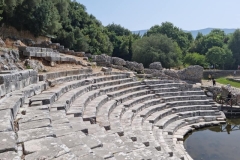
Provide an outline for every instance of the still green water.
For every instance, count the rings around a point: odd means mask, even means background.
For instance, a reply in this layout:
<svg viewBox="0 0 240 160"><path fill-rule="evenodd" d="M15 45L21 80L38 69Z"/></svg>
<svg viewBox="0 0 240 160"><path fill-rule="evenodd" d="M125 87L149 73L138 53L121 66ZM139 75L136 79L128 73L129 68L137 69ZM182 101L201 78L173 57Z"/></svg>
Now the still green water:
<svg viewBox="0 0 240 160"><path fill-rule="evenodd" d="M202 130L198 130L187 136L184 142L184 146L187 151L191 157L195 160L240 160L240 120L239 118L237 119L228 119L226 124L205 128Z"/></svg>

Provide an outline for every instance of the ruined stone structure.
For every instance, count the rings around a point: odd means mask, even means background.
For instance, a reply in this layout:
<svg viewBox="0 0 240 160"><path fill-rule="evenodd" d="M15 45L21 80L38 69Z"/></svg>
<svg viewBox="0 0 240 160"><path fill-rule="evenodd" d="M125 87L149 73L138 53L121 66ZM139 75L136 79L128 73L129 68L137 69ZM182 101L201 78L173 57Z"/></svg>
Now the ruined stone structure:
<svg viewBox="0 0 240 160"><path fill-rule="evenodd" d="M46 60L50 62L51 65L54 65L54 63L73 63L80 64L83 62L77 61L76 62L75 58L69 57L62 55L57 51L52 49L53 48L49 48L31 47L19 47L19 55L23 57L32 58L30 57L37 58L41 58Z"/></svg>
<svg viewBox="0 0 240 160"><path fill-rule="evenodd" d="M32 70L27 70L19 72L4 72L0 73L0 93L2 98L0 100L0 158L9 160L12 159L23 159L27 160L38 159L59 159L63 160L68 159L95 160L108 159L115 160L134 159L171 160L179 159L190 160L192 159L185 150L183 146L183 141L184 137L187 133L199 128L206 126L217 125L225 122L223 117L211 99L207 98L203 91L199 88L180 80L170 80L162 75L161 80L155 79L139 81L129 73L117 72L93 73L91 69L76 70L50 73L38 74Z"/></svg>

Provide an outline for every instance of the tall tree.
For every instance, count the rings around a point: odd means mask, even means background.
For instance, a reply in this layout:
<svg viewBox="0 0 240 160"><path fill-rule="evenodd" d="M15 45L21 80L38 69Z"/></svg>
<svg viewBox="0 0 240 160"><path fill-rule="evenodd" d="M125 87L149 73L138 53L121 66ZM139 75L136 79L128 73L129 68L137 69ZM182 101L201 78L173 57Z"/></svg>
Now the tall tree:
<svg viewBox="0 0 240 160"><path fill-rule="evenodd" d="M183 60L184 64L191 65L199 65L203 67L207 67L208 66L205 55L202 55L198 53L187 53Z"/></svg>
<svg viewBox="0 0 240 160"><path fill-rule="evenodd" d="M155 35L151 35L147 37L146 36L136 41L133 46L133 60L144 64L145 67L148 67L150 63L157 61L161 62L164 67L168 68L180 65L180 60L179 62L180 56L181 54L177 44L165 35L157 34Z"/></svg>
<svg viewBox="0 0 240 160"><path fill-rule="evenodd" d="M149 36L155 34L164 34L168 37L173 39L174 41L178 43L179 47L184 51L186 51L189 47L193 41L193 37L192 37L191 33L187 33L185 32L181 29L173 25L173 24L169 22L165 22L160 25L162 26L156 25L152 27L148 31L146 35Z"/></svg>
<svg viewBox="0 0 240 160"><path fill-rule="evenodd" d="M224 48L213 46L215 47L210 48L206 54L206 57L209 63L214 64L214 66L221 66L223 70L225 65L225 64L230 65L229 63L231 63L232 59L232 52L228 49L225 47Z"/></svg>
<svg viewBox="0 0 240 160"><path fill-rule="evenodd" d="M2 16L3 12L4 6L5 5L4 0L0 0L0 22L3 18Z"/></svg>
<svg viewBox="0 0 240 160"><path fill-rule="evenodd" d="M132 57L132 44L136 39L140 38L140 36L134 35L131 32L131 31L125 28L120 25L115 24L111 24L107 26L106 26L111 43L112 41L113 47L113 51L112 56L123 58L123 59L131 61Z"/></svg>
<svg viewBox="0 0 240 160"><path fill-rule="evenodd" d="M229 41L229 45L228 43L229 48L232 52L233 53L233 57L235 60L235 62L233 66L233 69L237 69L238 65L240 65L240 29L237 29L233 34L230 40Z"/></svg>

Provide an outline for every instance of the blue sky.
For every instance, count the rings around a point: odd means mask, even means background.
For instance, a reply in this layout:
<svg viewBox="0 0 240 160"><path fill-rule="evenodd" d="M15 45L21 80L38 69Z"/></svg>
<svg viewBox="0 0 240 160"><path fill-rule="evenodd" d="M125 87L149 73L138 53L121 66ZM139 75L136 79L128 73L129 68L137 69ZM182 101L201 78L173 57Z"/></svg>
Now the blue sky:
<svg viewBox="0 0 240 160"><path fill-rule="evenodd" d="M217 28L240 28L240 0L175 0L76 0L87 7L87 12L94 15L97 19L101 21L103 25L107 25L113 23L118 24L133 31L147 29L154 25L159 24L166 21L172 22L176 26L181 28L185 30L194 30L206 28L210 27Z"/></svg>

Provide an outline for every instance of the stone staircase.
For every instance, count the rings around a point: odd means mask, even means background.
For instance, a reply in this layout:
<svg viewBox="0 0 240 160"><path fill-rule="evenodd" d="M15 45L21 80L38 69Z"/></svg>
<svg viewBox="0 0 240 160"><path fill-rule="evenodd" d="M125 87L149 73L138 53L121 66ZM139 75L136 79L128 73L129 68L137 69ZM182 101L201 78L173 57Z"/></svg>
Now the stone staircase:
<svg viewBox="0 0 240 160"><path fill-rule="evenodd" d="M141 160L145 159L160 160L170 160L181 159L188 160L192 159L185 150L183 146L183 140L185 135L189 132L202 127L221 124L225 122L223 117L213 102L206 97L201 89L181 81L165 79L159 80L149 80L139 81L129 73L118 72L102 73L92 73L92 69L84 69L61 72L49 73L38 75L39 79L31 81L30 79L37 79L29 76L28 83L18 88L10 89L3 95L1 89L0 120L0 157L3 159L63 159L99 160L103 159L116 160L132 159ZM8 81L9 77L14 77L15 73L7 73L0 76L1 85L9 85ZM22 83L23 79L12 78L11 82ZM29 69L28 73L34 72Z"/></svg>

